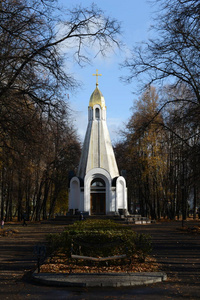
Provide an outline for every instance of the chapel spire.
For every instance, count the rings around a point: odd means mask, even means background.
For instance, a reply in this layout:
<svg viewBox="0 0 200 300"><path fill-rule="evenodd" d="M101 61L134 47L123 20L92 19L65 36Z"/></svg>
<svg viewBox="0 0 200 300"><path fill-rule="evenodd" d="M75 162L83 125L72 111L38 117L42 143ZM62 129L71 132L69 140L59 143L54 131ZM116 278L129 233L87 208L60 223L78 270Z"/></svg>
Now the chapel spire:
<svg viewBox="0 0 200 300"><path fill-rule="evenodd" d="M96 77L96 86L90 98L88 110L88 124L86 132L77 174L70 180L69 199L69 208L71 211L82 212L91 215L117 215L119 210L127 211L127 194L126 181L119 173L106 121L106 111L105 100L101 92L98 87L98 76L101 76L96 69L96 74L92 74Z"/></svg>

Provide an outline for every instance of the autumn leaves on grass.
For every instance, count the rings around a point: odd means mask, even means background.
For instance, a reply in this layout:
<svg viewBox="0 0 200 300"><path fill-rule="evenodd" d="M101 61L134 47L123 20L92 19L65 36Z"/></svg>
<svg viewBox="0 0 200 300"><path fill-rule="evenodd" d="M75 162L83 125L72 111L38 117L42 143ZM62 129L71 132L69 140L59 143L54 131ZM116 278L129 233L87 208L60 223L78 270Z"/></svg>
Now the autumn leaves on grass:
<svg viewBox="0 0 200 300"><path fill-rule="evenodd" d="M41 268L41 272L50 272L61 273L66 272L83 273L110 272L149 272L158 270L158 266L153 258L148 256L152 249L151 238L149 235L136 233L131 229L125 226L117 224L110 220L86 220L84 221L79 221L74 224L69 226L60 234L51 234L47 237L49 245L49 257L45 263Z"/></svg>

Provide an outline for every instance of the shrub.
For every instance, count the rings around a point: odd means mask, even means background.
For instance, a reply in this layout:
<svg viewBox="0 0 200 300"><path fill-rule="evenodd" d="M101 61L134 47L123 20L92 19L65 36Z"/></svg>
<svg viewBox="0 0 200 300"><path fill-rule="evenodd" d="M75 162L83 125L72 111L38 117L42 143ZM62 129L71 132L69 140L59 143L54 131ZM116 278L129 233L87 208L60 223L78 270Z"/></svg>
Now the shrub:
<svg viewBox="0 0 200 300"><path fill-rule="evenodd" d="M152 251L152 245L151 236L146 234L140 234L136 233L134 237L134 249L135 255L136 253L140 262L144 262L149 253Z"/></svg>
<svg viewBox="0 0 200 300"><path fill-rule="evenodd" d="M127 256L131 258L133 255L137 255L140 261L144 261L146 257L151 251L151 239L149 235L135 233L132 229L116 223L110 220L87 220L85 221L79 221L67 227L63 233L59 234L52 234L47 237L52 252L59 251L68 255L66 256L70 258L72 250L74 254L76 254L94 257L104 257L123 254L127 254Z"/></svg>

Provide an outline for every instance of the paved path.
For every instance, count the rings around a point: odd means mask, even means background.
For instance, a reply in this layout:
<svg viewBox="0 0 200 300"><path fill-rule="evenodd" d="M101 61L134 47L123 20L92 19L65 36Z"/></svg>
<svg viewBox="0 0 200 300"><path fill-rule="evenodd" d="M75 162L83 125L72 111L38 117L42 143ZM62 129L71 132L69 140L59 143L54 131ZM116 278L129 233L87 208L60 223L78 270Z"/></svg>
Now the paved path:
<svg viewBox="0 0 200 300"><path fill-rule="evenodd" d="M164 271L169 275L169 281L141 287L119 288L64 288L46 287L32 283L29 275L35 264L35 261L32 254L34 245L39 242L43 241L46 234L50 232L61 232L64 226L60 225L44 225L36 224L26 227L10 225L9 228L18 228L20 233L12 237L0 237L0 299L7 299L11 300L20 299L44 300L65 299L79 300L118 299L124 300L137 299L154 299L200 299L200 235L188 234L181 232L175 229L181 226L181 222L165 223L145 225L137 225L133 226L134 230L151 234L153 239L154 247L153 255L163 264Z"/></svg>
<svg viewBox="0 0 200 300"><path fill-rule="evenodd" d="M153 253L158 261L163 265L163 269L167 274L169 279L165 286L165 292L169 287L169 297L170 295L170 290L176 288L176 296L174 295L171 296L172 299L178 299L179 296L185 299L200 299L200 234L189 234L176 229L181 228L181 222L170 222L168 223L153 224L145 227L137 226L134 229L140 232L147 233L152 235L154 245L154 249ZM199 222L195 222L186 222L185 224L192 227L195 224L200 224Z"/></svg>

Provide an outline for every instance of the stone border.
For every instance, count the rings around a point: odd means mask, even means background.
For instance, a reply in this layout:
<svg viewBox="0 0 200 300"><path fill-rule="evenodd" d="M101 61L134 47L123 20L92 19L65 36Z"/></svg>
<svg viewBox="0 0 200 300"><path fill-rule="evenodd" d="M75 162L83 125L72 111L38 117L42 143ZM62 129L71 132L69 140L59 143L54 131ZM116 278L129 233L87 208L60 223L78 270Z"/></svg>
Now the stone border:
<svg viewBox="0 0 200 300"><path fill-rule="evenodd" d="M167 275L163 272L152 272L130 273L94 273L90 274L86 273L78 273L70 274L62 273L64 274L50 273L37 273L37 269L32 275L32 278L36 281L45 285L52 286L78 287L114 287L133 286L137 286L155 283L165 281L167 280Z"/></svg>

